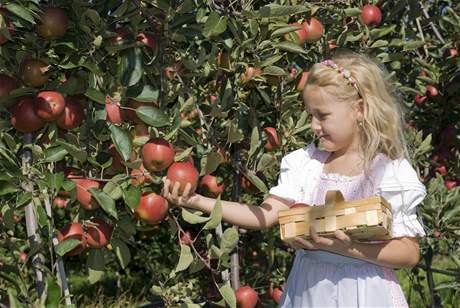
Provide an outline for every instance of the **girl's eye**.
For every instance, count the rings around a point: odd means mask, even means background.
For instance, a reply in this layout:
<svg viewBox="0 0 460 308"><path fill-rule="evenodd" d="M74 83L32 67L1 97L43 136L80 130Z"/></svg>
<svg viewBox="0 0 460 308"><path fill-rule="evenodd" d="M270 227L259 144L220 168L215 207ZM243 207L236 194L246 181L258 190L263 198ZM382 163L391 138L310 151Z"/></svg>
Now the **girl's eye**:
<svg viewBox="0 0 460 308"><path fill-rule="evenodd" d="M326 118L328 114L326 113L319 113L318 116L319 119L325 119Z"/></svg>

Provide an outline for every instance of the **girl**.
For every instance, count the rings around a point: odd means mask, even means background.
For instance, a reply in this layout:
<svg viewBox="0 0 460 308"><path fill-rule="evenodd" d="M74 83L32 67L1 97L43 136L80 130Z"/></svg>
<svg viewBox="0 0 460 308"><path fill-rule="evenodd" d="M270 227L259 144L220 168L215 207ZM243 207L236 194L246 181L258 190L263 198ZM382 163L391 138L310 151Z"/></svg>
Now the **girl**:
<svg viewBox="0 0 460 308"><path fill-rule="evenodd" d="M280 307L408 307L392 268L414 267L419 259L419 247L417 238L426 234L417 219L416 207L424 199L426 192L409 162L403 134L402 113L381 69L373 62L365 57L355 54L346 54L314 65L310 71L309 78L303 92L304 105L311 116L311 126L322 149L312 144L288 154L282 159L278 185L270 189L268 196L260 206L255 206L232 202L223 201L223 219L233 224L252 229L270 228L278 223L278 211L287 209L296 202L318 205L324 204L327 190L340 190L346 201L380 195L391 204L393 212L392 231L393 239L385 242L362 243L353 241L342 231L335 231L335 238L320 237L312 228L310 241L299 238L295 239L296 255L281 302ZM178 194L179 183L171 183L165 178L163 194L171 203L210 213L216 201L194 193L190 194L188 186L182 196Z"/></svg>

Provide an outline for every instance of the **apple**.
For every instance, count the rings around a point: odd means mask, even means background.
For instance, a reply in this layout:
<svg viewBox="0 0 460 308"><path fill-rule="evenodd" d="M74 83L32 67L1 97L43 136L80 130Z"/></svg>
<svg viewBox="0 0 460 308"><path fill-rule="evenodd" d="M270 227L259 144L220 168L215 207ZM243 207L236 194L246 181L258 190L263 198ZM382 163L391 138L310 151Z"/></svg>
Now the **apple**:
<svg viewBox="0 0 460 308"><path fill-rule="evenodd" d="M75 239L80 241L80 244L66 254L66 255L71 256L77 255L84 251L86 248L86 237L84 236L84 232L82 227L80 223L76 222L72 222L70 223L69 223L63 228L59 231L57 233L58 240L61 242L68 239Z"/></svg>
<svg viewBox="0 0 460 308"><path fill-rule="evenodd" d="M446 58L450 58L457 57L458 55L458 50L455 48L449 48L445 50L443 55L445 59Z"/></svg>
<svg viewBox="0 0 460 308"><path fill-rule="evenodd" d="M113 101L107 97L106 98L106 102L105 106L106 114L106 121L107 121L113 124L119 124L123 123L124 118L123 111L120 107L119 103Z"/></svg>
<svg viewBox="0 0 460 308"><path fill-rule="evenodd" d="M436 172L442 175L442 176L446 176L448 173L447 169L445 165L440 165L442 166L439 166L434 169L435 171Z"/></svg>
<svg viewBox="0 0 460 308"><path fill-rule="evenodd" d="M13 90L18 88L18 84L16 80L14 78L4 74L0 74L0 98L2 98L8 95Z"/></svg>
<svg viewBox="0 0 460 308"><path fill-rule="evenodd" d="M109 38L110 43L112 44L119 45L125 42L125 37L129 35L130 33L128 29L124 28L119 28L114 31L116 34L113 36Z"/></svg>
<svg viewBox="0 0 460 308"><path fill-rule="evenodd" d="M130 129L130 132L134 145L138 146L143 145L150 139L150 135L149 128L148 126L142 123L136 125Z"/></svg>
<svg viewBox="0 0 460 308"><path fill-rule="evenodd" d="M301 76L297 85L297 91L302 92L303 92L304 89L308 79L309 73L308 71L304 71Z"/></svg>
<svg viewBox="0 0 460 308"><path fill-rule="evenodd" d="M136 206L135 211L136 216L142 220L150 224L157 224L161 222L166 216L168 212L168 204L166 200L161 196L155 193L148 193L150 194L145 194L141 196L139 204Z"/></svg>
<svg viewBox="0 0 460 308"><path fill-rule="evenodd" d="M153 34L145 32L142 32L138 34L136 39L143 44L153 50L155 49L157 45L155 36Z"/></svg>
<svg viewBox="0 0 460 308"><path fill-rule="evenodd" d="M49 67L47 63L43 61L34 59L29 59L21 62L20 72L21 78L25 84L34 87L39 87L43 85L48 79L46 72L48 71Z"/></svg>
<svg viewBox="0 0 460 308"><path fill-rule="evenodd" d="M252 287L248 286L240 286L235 293L236 296L237 306L241 308L252 308L256 307L257 304L259 299L258 300L258 295Z"/></svg>
<svg viewBox="0 0 460 308"><path fill-rule="evenodd" d="M24 133L30 133L40 129L44 127L45 123L42 119L37 116L34 110L34 103L33 99L29 98L24 98L18 102L10 109L11 113L11 117L10 121L12 126L18 131Z"/></svg>
<svg viewBox="0 0 460 308"><path fill-rule="evenodd" d="M298 26L299 28L298 30L292 31L288 33L284 34L284 38L288 41L290 41L299 45L303 45L307 40L307 32L303 25L299 23L290 23L289 26Z"/></svg>
<svg viewBox="0 0 460 308"><path fill-rule="evenodd" d="M130 174L132 178L131 180L131 184L135 186L141 185L145 183L151 183L153 180L152 176L151 176L147 170L145 170L144 166L141 164L142 165L138 168L133 168Z"/></svg>
<svg viewBox="0 0 460 308"><path fill-rule="evenodd" d="M174 159L175 152L173 146L167 141L163 139L159 138L154 138L149 141L143 145L142 150L142 155L143 163L144 167L153 172L165 170L167 168L173 163Z"/></svg>
<svg viewBox="0 0 460 308"><path fill-rule="evenodd" d="M438 91L437 88L431 85L427 85L426 88L426 95L430 97L433 97L438 95Z"/></svg>
<svg viewBox="0 0 460 308"><path fill-rule="evenodd" d="M69 20L66 13L63 9L55 7L44 9L44 13L41 18L41 22L38 26L37 30L40 35L47 39L53 39L61 37L65 34L68 28L69 24Z"/></svg>
<svg viewBox="0 0 460 308"><path fill-rule="evenodd" d="M182 63L180 62L176 62L171 65L172 66L168 66L164 69L164 73L167 78L171 80L175 78L176 75L181 75L185 72L185 68L184 68Z"/></svg>
<svg viewBox="0 0 460 308"><path fill-rule="evenodd" d="M82 178L75 178L71 180L74 181L76 185L76 198L79 202L82 207L87 210L94 210L100 207L97 202L92 196L88 189L93 188L100 188L100 183L96 181L88 179Z"/></svg>
<svg viewBox="0 0 460 308"><path fill-rule="evenodd" d="M188 161L184 162L174 162L168 169L167 173L167 177L171 182L173 186L175 182L180 182L179 193L183 193L184 190L187 183L191 183L190 193L193 193L196 189L198 183L199 175L198 171L193 165L193 164Z"/></svg>
<svg viewBox="0 0 460 308"><path fill-rule="evenodd" d="M23 252L21 252L19 258L22 263L26 263L28 257L27 253Z"/></svg>
<svg viewBox="0 0 460 308"><path fill-rule="evenodd" d="M252 79L256 77L261 76L262 72L263 71L259 68L256 68L251 66L247 66L249 67L246 67L245 72L241 75L240 79L242 83L246 84L250 82Z"/></svg>
<svg viewBox="0 0 460 308"><path fill-rule="evenodd" d="M70 200L69 198L65 198L58 196L56 197L55 197L53 201L53 205L59 208L66 208Z"/></svg>
<svg viewBox="0 0 460 308"><path fill-rule="evenodd" d="M310 205L303 203L296 203L290 207L291 209L294 208L302 208L309 207Z"/></svg>
<svg viewBox="0 0 460 308"><path fill-rule="evenodd" d="M179 243L182 245L189 245L193 243L193 237L190 231L184 231L186 232L181 232L180 238L179 239Z"/></svg>
<svg viewBox="0 0 460 308"><path fill-rule="evenodd" d="M217 177L209 174L210 175L206 175L201 179L200 186L205 192L205 194L215 197L224 192L225 186L223 182L219 182Z"/></svg>
<svg viewBox="0 0 460 308"><path fill-rule="evenodd" d="M95 218L92 222L88 223L87 226L86 240L88 245L93 248L100 248L105 247L109 243L111 236L113 228L110 224L107 223L103 220L99 218Z"/></svg>
<svg viewBox="0 0 460 308"><path fill-rule="evenodd" d="M60 128L68 130L73 129L80 126L83 121L84 117L84 111L82 107L80 102L76 99L71 97L67 97L65 101L65 107L63 112L56 121L56 123Z"/></svg>
<svg viewBox="0 0 460 308"><path fill-rule="evenodd" d="M274 287L273 284L270 284L268 292L270 297L278 304L280 303L283 293L282 289L279 287Z"/></svg>
<svg viewBox="0 0 460 308"><path fill-rule="evenodd" d="M416 105L421 106L426 101L427 97L428 96L422 96L418 94L416 94L415 99L414 98Z"/></svg>
<svg viewBox="0 0 460 308"><path fill-rule="evenodd" d="M318 41L320 39L324 32L324 28L321 22L317 19L313 17L312 18L307 20L302 24L307 34L306 35L306 42L311 43Z"/></svg>
<svg viewBox="0 0 460 308"><path fill-rule="evenodd" d="M267 137L267 142L265 145L265 149L269 151L271 151L279 147L280 146L280 142L278 134L275 128L271 127L265 127L263 130Z"/></svg>
<svg viewBox="0 0 460 308"><path fill-rule="evenodd" d="M449 190L453 189L454 188L458 185L458 181L456 180L445 180L444 183L445 187Z"/></svg>
<svg viewBox="0 0 460 308"><path fill-rule="evenodd" d="M50 122L58 119L60 115L64 112L65 106L65 100L62 94L58 92L54 91L43 91L38 93L34 101L35 105L35 111L38 117L47 122Z"/></svg>
<svg viewBox="0 0 460 308"><path fill-rule="evenodd" d="M337 48L337 47L336 43L332 40L329 40L327 41L328 45L329 49L330 49L332 50Z"/></svg>
<svg viewBox="0 0 460 308"><path fill-rule="evenodd" d="M363 6L361 16L363 23L368 26L379 26L381 22L382 18L381 10L377 6L368 4Z"/></svg>

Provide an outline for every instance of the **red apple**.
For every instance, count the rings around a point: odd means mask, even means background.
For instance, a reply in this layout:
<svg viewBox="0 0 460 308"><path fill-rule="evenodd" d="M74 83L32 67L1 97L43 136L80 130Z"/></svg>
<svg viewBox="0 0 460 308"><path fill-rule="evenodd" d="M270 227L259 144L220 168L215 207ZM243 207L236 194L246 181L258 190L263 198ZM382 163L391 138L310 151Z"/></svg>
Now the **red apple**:
<svg viewBox="0 0 460 308"><path fill-rule="evenodd" d="M65 107L63 112L56 121L56 124L61 128L66 130L73 129L80 126L83 121L84 117L84 111L80 101L76 99L71 97L67 97L65 101Z"/></svg>
<svg viewBox="0 0 460 308"><path fill-rule="evenodd" d="M99 204L97 202L92 196L92 195L88 190L88 189L93 188L100 188L100 183L96 181L88 179L80 179L76 178L71 180L74 181L76 185L76 198L79 202L81 206L82 207L87 210L94 210L98 208L99 208Z"/></svg>
<svg viewBox="0 0 460 308"><path fill-rule="evenodd" d="M419 106L423 105L424 101L425 102L427 98L427 96L422 96L418 94L416 94L415 99L415 101L416 105L420 105Z"/></svg>
<svg viewBox="0 0 460 308"><path fill-rule="evenodd" d="M328 45L329 49L330 49L332 50L337 48L337 47L336 43L332 40L328 40Z"/></svg>
<svg viewBox="0 0 460 308"><path fill-rule="evenodd" d="M436 172L442 175L442 176L446 176L448 173L447 169L445 165L440 165L442 166L439 166L434 169L435 171Z"/></svg>
<svg viewBox="0 0 460 308"><path fill-rule="evenodd" d="M174 159L175 152L173 146L167 141L163 139L159 138L155 138L151 140L142 146L142 153L143 163L144 167L153 172L165 170L167 168L173 163Z"/></svg>
<svg viewBox="0 0 460 308"><path fill-rule="evenodd" d="M13 90L18 88L18 84L16 80L14 78L4 74L0 74L0 98L2 98L8 95Z"/></svg>
<svg viewBox="0 0 460 308"><path fill-rule="evenodd" d="M302 24L307 33L306 36L306 42L311 43L318 41L320 39L324 32L324 28L321 22L317 19L313 17L311 19L307 20Z"/></svg>
<svg viewBox="0 0 460 308"><path fill-rule="evenodd" d="M59 241L61 242L68 239L75 239L80 241L80 244L72 250L67 253L66 255L71 256L77 255L84 251L86 247L86 237L84 236L84 232L82 227L80 223L76 222L72 222L67 224L64 228L57 232L57 236Z"/></svg>
<svg viewBox="0 0 460 308"><path fill-rule="evenodd" d="M458 185L458 181L456 180L445 180L444 183L445 187L449 190L453 189L454 188Z"/></svg>
<svg viewBox="0 0 460 308"><path fill-rule="evenodd" d="M144 194L141 198L139 203L135 209L135 213L137 217L150 224L157 224L161 222L166 216L168 211L168 204L166 200L161 196L157 194L153 193Z"/></svg>
<svg viewBox="0 0 460 308"><path fill-rule="evenodd" d="M34 104L33 99L27 98L22 99L11 108L11 125L18 131L24 133L30 133L40 129L45 125L45 122L37 116L34 110Z"/></svg>
<svg viewBox="0 0 460 308"><path fill-rule="evenodd" d="M106 102L105 106L106 114L106 121L107 121L114 124L119 124L123 123L124 118L123 114L123 110L120 107L119 103L114 101L109 98L111 97L106 97Z"/></svg>
<svg viewBox="0 0 460 308"><path fill-rule="evenodd" d="M104 247L109 243L112 233L113 227L107 223L103 219L95 218L92 222L87 225L87 230L86 237L87 243L90 247L95 248L100 248Z"/></svg>
<svg viewBox="0 0 460 308"><path fill-rule="evenodd" d="M199 173L193 165L193 164L188 161L184 162L174 162L168 169L167 173L167 177L171 182L174 186L175 181L180 183L179 192L183 193L184 190L187 183L190 183L191 185L190 193L193 193L196 189L198 182L199 177Z"/></svg>
<svg viewBox="0 0 460 308"><path fill-rule="evenodd" d="M258 300L258 295L255 291L254 289L249 286L243 286L239 287L235 294L238 307L243 308L252 308L256 307L257 304L259 299Z"/></svg>
<svg viewBox="0 0 460 308"><path fill-rule="evenodd" d="M154 35L150 33L146 33L142 32L138 34L136 39L141 42L146 46L153 50L156 48L156 39Z"/></svg>
<svg viewBox="0 0 460 308"><path fill-rule="evenodd" d="M309 73L308 71L303 71L299 81L297 85L297 91L302 92L304 89L308 79Z"/></svg>
<svg viewBox="0 0 460 308"><path fill-rule="evenodd" d="M361 16L363 23L368 26L379 26L381 22L382 18L381 10L376 6L374 5L368 5L370 4L363 6Z"/></svg>
<svg viewBox="0 0 460 308"><path fill-rule="evenodd" d="M20 72L21 78L25 84L34 87L40 87L46 82L48 78L46 74L49 68L48 64L40 60L30 59L21 62Z"/></svg>
<svg viewBox="0 0 460 308"><path fill-rule="evenodd" d="M35 105L35 111L38 117L42 119L43 121L50 122L58 119L60 115L64 112L65 106L65 100L63 96L59 92L53 91L43 91L38 93L34 101Z"/></svg>
<svg viewBox="0 0 460 308"><path fill-rule="evenodd" d="M201 179L200 186L205 192L205 194L215 197L224 192L225 186L223 182L218 182L218 178L216 176L210 175L206 175Z"/></svg>
<svg viewBox="0 0 460 308"><path fill-rule="evenodd" d="M131 184L135 186L141 185L145 183L151 183L153 179L152 177L147 170L146 171L143 165L139 166L141 167L137 168L132 169L132 170L130 174L132 178L131 180Z"/></svg>
<svg viewBox="0 0 460 308"><path fill-rule="evenodd" d="M450 58L457 57L458 55L458 50L455 48L449 48L445 50L444 55L443 53L444 58Z"/></svg>
<svg viewBox="0 0 460 308"><path fill-rule="evenodd" d="M295 43L299 45L303 45L307 40L307 32L303 25L299 23L290 23L289 26L299 26L299 29L288 33L284 34L284 38L288 41L294 42Z"/></svg>
<svg viewBox="0 0 460 308"><path fill-rule="evenodd" d="M260 68L256 68L251 66L248 66L245 71L241 76L240 78L242 83L249 83L252 79L261 75L262 74L262 70Z"/></svg>
<svg viewBox="0 0 460 308"><path fill-rule="evenodd" d="M28 257L27 253L23 252L21 252L20 254L20 258L19 256L21 262L25 263L26 262Z"/></svg>
<svg viewBox="0 0 460 308"><path fill-rule="evenodd" d="M40 35L47 39L53 39L61 37L65 34L68 28L69 24L69 20L66 13L63 9L59 8L48 8L44 10L44 14L41 18L41 24L38 25L38 31Z"/></svg>
<svg viewBox="0 0 460 308"><path fill-rule="evenodd" d="M426 88L426 95L430 97L433 97L438 95L438 91L437 88L431 85L427 85Z"/></svg>
<svg viewBox="0 0 460 308"><path fill-rule="evenodd" d="M275 287L271 284L269 287L269 292L268 292L270 297L278 304L280 303L283 293L282 289L279 287Z"/></svg>
<svg viewBox="0 0 460 308"><path fill-rule="evenodd" d="M193 243L193 237L190 231L184 231L186 232L181 232L180 239L179 238L179 243L182 245L189 245Z"/></svg>
<svg viewBox="0 0 460 308"><path fill-rule="evenodd" d="M278 134L275 128L271 127L265 127L264 130L265 135L266 133L267 139L268 139L266 144L265 145L265 149L267 149L269 151L273 150L279 147L280 146L280 142Z"/></svg>
<svg viewBox="0 0 460 308"><path fill-rule="evenodd" d="M65 198L57 196L58 197L55 197L53 201L53 205L59 208L66 208L70 200L69 198Z"/></svg>

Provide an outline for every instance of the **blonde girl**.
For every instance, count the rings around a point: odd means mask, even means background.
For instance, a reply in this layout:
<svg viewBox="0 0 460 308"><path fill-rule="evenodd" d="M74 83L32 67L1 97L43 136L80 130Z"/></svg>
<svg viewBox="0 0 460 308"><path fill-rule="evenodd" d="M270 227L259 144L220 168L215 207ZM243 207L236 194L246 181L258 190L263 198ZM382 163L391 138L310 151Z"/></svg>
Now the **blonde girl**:
<svg viewBox="0 0 460 308"><path fill-rule="evenodd" d="M418 237L426 235L417 218L416 209L425 196L426 192L408 158L404 139L402 114L385 74L374 62L363 56L351 52L316 64L312 68L302 96L307 110L311 117L311 127L319 143L318 148L314 143L290 153L282 158L278 185L271 188L267 197L259 206L223 201L223 219L233 224L252 229L270 228L278 224L278 211L287 209L294 204L300 202L315 205L325 204L326 191L339 190L347 201L381 195L391 204L393 213L393 239L384 242L364 243L352 241L343 231L335 231L335 238L320 237L312 228L310 241L299 238L295 239L296 255L280 305L280 307L408 307L393 268L414 267L419 260L419 250ZM210 213L216 200L189 192L189 186L181 196L178 192L179 183L171 183L165 178L163 195L172 203Z"/></svg>

